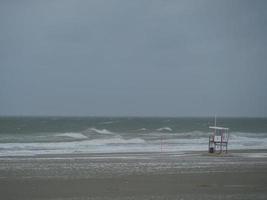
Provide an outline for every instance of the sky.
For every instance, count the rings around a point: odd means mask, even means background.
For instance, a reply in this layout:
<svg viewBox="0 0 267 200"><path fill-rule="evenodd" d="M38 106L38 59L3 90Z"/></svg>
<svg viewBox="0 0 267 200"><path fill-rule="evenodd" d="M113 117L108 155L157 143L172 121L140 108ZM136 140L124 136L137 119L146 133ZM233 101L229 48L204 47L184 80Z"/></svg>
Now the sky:
<svg viewBox="0 0 267 200"><path fill-rule="evenodd" d="M43 0L0 0L0 115L27 115L85 116L224 116L267 117L267 1L261 0L156 0Z"/></svg>

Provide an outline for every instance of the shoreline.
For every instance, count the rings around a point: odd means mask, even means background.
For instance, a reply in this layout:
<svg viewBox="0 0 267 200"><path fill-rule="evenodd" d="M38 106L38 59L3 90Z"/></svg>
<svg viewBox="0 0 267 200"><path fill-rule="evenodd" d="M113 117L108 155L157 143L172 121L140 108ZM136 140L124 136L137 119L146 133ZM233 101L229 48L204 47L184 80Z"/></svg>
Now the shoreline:
<svg viewBox="0 0 267 200"><path fill-rule="evenodd" d="M28 158L54 158L59 157L63 158L76 157L112 157L110 158L114 157L127 156L124 158L129 158L133 156L139 156L148 155L152 156L167 155L173 155L182 156L197 155L202 156L200 155L213 156L232 156L245 153L249 153L253 154L258 153L267 153L267 149L239 149L229 150L228 153L209 153L207 149L207 151L198 151L200 150L192 151L162 151L164 152L158 151L151 151L121 152L112 152L108 153L106 152L102 152L96 153L98 152L90 153L66 153L44 154L28 155L4 156L0 156L0 160L7 158L5 159Z"/></svg>

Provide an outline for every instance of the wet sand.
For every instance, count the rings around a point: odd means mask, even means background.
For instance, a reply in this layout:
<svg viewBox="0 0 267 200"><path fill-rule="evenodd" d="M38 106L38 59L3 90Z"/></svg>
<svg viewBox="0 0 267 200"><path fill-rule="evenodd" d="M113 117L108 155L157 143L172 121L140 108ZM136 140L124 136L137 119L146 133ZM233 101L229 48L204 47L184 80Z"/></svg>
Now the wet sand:
<svg viewBox="0 0 267 200"><path fill-rule="evenodd" d="M230 199L267 199L267 150L255 150L251 151L235 151L223 156L217 155L210 155L204 152L172 153L125 153L119 154L53 155L29 157L4 157L0 158L0 199L116 199Z"/></svg>

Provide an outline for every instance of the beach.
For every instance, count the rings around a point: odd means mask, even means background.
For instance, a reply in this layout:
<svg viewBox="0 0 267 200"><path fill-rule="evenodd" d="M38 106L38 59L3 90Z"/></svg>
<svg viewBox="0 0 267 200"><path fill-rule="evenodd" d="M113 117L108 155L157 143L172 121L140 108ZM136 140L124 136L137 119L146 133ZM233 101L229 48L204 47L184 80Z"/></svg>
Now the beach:
<svg viewBox="0 0 267 200"><path fill-rule="evenodd" d="M221 118L218 123L230 128L228 154L208 154L208 139L212 132L209 128L214 123L212 118L140 118L56 117L1 117L0 122L0 199L17 200L46 200L121 199L189 199L267 199L267 118Z"/></svg>
<svg viewBox="0 0 267 200"><path fill-rule="evenodd" d="M267 150L240 150L238 151L233 151L223 155L215 154L209 154L205 152L169 152L107 153L85 154L43 155L35 156L13 157L0 157L0 195L1 199L84 199L267 199Z"/></svg>

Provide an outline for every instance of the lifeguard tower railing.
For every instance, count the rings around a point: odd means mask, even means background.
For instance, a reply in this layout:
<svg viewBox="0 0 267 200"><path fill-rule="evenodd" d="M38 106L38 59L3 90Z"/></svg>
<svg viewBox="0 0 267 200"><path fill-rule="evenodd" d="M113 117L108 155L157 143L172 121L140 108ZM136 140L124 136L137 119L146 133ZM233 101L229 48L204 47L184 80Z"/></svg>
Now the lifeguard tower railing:
<svg viewBox="0 0 267 200"><path fill-rule="evenodd" d="M213 126L208 127L211 129L212 129L212 135L209 136L209 152L212 153L223 153L223 152L227 153L228 149L229 130L229 128Z"/></svg>

